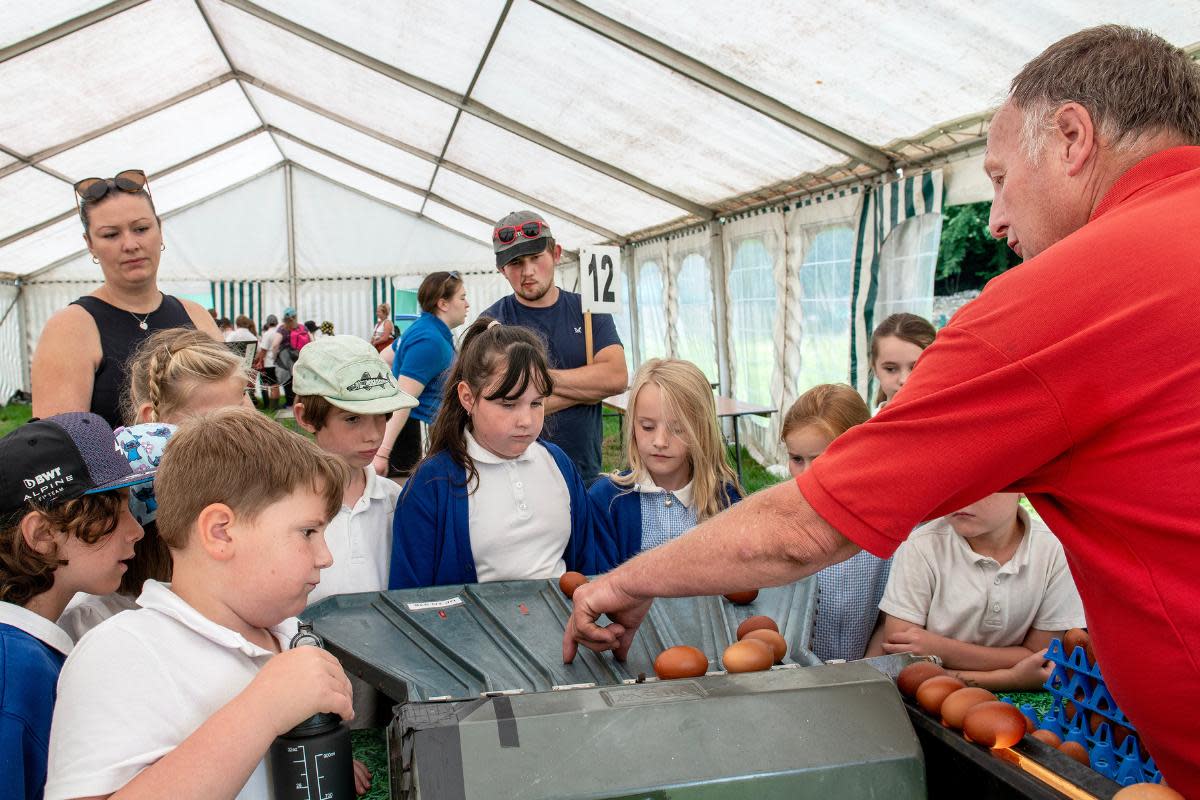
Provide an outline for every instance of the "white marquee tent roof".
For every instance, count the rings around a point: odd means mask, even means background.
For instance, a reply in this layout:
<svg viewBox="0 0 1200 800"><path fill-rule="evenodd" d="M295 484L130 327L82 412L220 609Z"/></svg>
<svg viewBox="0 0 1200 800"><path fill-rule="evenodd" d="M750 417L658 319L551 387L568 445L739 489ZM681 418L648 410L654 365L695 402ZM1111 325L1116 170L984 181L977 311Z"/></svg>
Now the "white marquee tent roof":
<svg viewBox="0 0 1200 800"><path fill-rule="evenodd" d="M1183 47L1200 41L1196 0L1070 0L1048 6L1035 0L990 0L972 5L906 0L885 4L700 0L472 0L458 3L289 0L32 0L6 4L0 30L0 276L28 279L96 278L83 250L70 186L75 179L137 166L148 172L159 213L179 218L168 226L168 243L190 253L164 260L165 278L201 278L396 273L442 265L487 265L491 222L514 207L540 209L565 246L634 239L816 188L935 163L980 150L989 112L1018 68L1051 41L1093 23L1118 22L1148 27Z"/></svg>

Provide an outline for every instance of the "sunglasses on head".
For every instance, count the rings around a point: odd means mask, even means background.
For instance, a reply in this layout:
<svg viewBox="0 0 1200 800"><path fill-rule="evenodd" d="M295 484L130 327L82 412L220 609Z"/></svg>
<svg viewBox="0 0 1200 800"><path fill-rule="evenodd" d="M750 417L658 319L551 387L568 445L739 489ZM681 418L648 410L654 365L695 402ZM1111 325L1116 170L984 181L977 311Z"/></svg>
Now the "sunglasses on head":
<svg viewBox="0 0 1200 800"><path fill-rule="evenodd" d="M142 170L134 169L120 171L113 177L108 179L93 177L82 179L74 184L74 190L81 201L97 201L103 198L111 191L120 191L128 193L135 193L145 190L149 193L147 176Z"/></svg>
<svg viewBox="0 0 1200 800"><path fill-rule="evenodd" d="M536 220L523 223L518 226L507 226L496 228L494 232L494 238L504 244L512 243L520 235L527 239L535 239L540 237L545 227L545 223Z"/></svg>

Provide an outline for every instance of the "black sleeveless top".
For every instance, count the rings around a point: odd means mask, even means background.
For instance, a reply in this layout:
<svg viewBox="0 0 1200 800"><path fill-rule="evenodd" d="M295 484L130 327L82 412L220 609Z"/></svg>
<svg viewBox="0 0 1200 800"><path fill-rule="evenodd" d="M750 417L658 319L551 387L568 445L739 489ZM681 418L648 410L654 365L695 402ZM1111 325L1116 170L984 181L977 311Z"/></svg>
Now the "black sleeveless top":
<svg viewBox="0 0 1200 800"><path fill-rule="evenodd" d="M101 359L95 373L90 411L103 417L114 428L125 424L120 401L128 383L127 360L138 345L155 331L181 327L195 327L182 303L177 299L164 293L160 305L147 316L133 314L92 296L82 296L71 304L80 306L92 316L99 332L101 347ZM144 331L139 325L143 317L148 325Z"/></svg>

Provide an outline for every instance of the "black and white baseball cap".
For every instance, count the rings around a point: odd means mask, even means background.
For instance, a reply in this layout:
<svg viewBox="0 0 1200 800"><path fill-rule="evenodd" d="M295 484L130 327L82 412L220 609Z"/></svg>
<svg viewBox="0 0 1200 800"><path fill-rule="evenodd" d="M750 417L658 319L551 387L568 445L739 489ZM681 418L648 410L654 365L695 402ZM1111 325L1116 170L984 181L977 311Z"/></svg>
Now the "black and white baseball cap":
<svg viewBox="0 0 1200 800"><path fill-rule="evenodd" d="M85 412L70 412L28 422L0 439L0 513L9 513L21 510L31 503L42 505L64 502L90 494L105 492L152 481L156 470L152 468L137 467L119 450L113 430L104 418Z"/></svg>

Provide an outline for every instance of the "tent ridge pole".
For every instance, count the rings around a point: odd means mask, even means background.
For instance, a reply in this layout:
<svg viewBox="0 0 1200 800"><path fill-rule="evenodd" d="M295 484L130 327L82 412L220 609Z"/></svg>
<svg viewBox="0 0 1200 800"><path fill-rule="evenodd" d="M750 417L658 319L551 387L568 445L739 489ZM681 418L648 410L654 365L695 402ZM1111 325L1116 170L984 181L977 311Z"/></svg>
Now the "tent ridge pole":
<svg viewBox="0 0 1200 800"><path fill-rule="evenodd" d="M284 165L285 191L285 205L287 232L288 280L289 294L289 304L292 309L297 308L297 272L295 238L294 211L294 188L292 171L294 165L289 161L285 161Z"/></svg>

